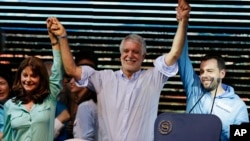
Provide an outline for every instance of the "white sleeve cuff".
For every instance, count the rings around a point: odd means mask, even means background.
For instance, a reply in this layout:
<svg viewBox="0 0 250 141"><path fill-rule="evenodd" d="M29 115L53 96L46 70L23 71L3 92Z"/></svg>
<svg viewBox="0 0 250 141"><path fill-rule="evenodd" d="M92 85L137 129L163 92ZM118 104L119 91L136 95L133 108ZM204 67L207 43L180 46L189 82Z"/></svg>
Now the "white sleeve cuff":
<svg viewBox="0 0 250 141"><path fill-rule="evenodd" d="M62 129L64 125L61 121L56 118L55 117L54 130L54 135L55 139L60 133L61 128Z"/></svg>

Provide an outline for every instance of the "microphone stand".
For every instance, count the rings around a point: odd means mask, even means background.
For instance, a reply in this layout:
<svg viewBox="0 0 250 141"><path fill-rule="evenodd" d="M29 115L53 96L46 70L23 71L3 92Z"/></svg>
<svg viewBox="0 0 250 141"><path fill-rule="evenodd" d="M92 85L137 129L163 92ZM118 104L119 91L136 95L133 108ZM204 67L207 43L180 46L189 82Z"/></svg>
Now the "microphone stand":
<svg viewBox="0 0 250 141"><path fill-rule="evenodd" d="M194 108L199 102L203 96L204 96L206 92L207 92L209 91L205 91L197 101L189 111L188 113L191 113ZM209 86L209 88L214 80L214 78L210 78L212 79L210 84ZM217 92L217 89L216 90Z"/></svg>
<svg viewBox="0 0 250 141"><path fill-rule="evenodd" d="M213 96L213 101L210 113L211 115L212 113L215 101L216 95L217 95L217 91L219 84L220 79L217 80L218 84L218 85L215 91L214 98Z"/></svg>
<svg viewBox="0 0 250 141"><path fill-rule="evenodd" d="M202 95L193 106L189 111L188 113L191 113L194 108L199 102L203 96L204 96L207 91L205 91Z"/></svg>

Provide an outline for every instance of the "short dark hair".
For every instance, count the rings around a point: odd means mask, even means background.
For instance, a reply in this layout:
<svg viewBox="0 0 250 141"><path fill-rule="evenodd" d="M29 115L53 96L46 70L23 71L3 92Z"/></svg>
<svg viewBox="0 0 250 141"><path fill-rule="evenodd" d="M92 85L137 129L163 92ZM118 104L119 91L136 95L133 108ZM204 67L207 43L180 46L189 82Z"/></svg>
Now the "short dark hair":
<svg viewBox="0 0 250 141"><path fill-rule="evenodd" d="M226 69L225 61L222 57L221 55L217 54L207 54L201 58L201 61L206 61L212 59L213 59L217 60L217 64L219 69L222 70L222 69Z"/></svg>
<svg viewBox="0 0 250 141"><path fill-rule="evenodd" d="M74 53L75 59L75 63L79 65L87 65L85 64L78 64L81 60L86 59L93 62L94 64L95 65L90 67L93 67L95 70L97 67L98 60L96 55L92 49L88 49L84 48L85 49L82 49L78 52Z"/></svg>

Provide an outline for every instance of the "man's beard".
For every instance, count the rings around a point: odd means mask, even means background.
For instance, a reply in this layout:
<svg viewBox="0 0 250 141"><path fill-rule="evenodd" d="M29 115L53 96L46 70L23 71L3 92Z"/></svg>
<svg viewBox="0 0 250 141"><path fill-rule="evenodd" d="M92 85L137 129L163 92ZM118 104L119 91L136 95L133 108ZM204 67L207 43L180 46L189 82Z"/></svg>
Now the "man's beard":
<svg viewBox="0 0 250 141"><path fill-rule="evenodd" d="M213 80L210 85L208 87L204 87L204 86L203 84L204 89L208 91L212 91L216 89L217 89L218 86L221 80L221 78L217 78L214 83Z"/></svg>

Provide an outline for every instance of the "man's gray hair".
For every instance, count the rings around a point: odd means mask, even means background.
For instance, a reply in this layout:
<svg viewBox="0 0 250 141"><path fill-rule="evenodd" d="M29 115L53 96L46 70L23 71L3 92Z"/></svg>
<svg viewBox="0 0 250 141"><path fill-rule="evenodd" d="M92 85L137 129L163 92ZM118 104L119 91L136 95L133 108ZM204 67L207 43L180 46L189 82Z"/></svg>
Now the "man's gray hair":
<svg viewBox="0 0 250 141"><path fill-rule="evenodd" d="M142 53L144 56L147 52L146 47L146 43L144 39L139 35L135 34L131 34L127 35L121 42L120 47L120 53L122 53L122 51L123 45L126 40L131 40L141 45Z"/></svg>

